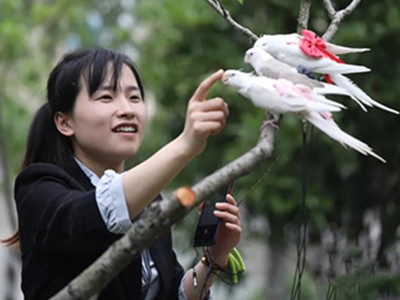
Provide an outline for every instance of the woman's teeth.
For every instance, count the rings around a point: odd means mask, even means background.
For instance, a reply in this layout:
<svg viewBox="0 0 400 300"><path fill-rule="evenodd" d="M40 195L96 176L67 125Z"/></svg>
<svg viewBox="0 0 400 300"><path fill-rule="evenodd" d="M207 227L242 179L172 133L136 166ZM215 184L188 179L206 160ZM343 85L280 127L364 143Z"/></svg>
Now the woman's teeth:
<svg viewBox="0 0 400 300"><path fill-rule="evenodd" d="M119 127L115 130L118 132L124 132L135 133L137 132L137 128L136 127L126 126L122 126L124 127Z"/></svg>

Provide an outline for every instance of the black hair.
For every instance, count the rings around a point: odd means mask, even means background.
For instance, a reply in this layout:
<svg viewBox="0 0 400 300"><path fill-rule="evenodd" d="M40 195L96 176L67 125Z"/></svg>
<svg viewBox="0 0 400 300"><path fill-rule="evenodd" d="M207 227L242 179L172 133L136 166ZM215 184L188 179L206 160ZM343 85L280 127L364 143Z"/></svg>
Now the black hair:
<svg viewBox="0 0 400 300"><path fill-rule="evenodd" d="M84 83L90 96L101 86L106 77L110 69L113 71L112 77L114 90L116 90L121 71L123 65L127 65L133 73L137 81L142 98L144 99L144 90L142 82L136 66L133 61L126 56L117 52L100 48L95 49L85 49L79 50L66 54L51 72L47 84L47 102L40 107L35 116L31 124L30 130L28 135L26 151L22 166L23 168L33 163L41 162L54 163L58 161L67 161L73 157L72 143L70 139L59 132L55 125L53 117L58 112L67 113L71 113L74 107L77 96L81 89Z"/></svg>

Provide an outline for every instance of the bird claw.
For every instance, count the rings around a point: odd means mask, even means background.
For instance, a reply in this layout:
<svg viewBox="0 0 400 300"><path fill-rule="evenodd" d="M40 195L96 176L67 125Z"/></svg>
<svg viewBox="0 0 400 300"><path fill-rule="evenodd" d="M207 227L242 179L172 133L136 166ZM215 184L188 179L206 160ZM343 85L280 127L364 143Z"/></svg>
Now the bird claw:
<svg viewBox="0 0 400 300"><path fill-rule="evenodd" d="M260 127L260 131L263 131L267 126L271 126L278 130L279 130L279 125L276 121L275 119L272 119L264 121L262 125Z"/></svg>
<svg viewBox="0 0 400 300"><path fill-rule="evenodd" d="M267 126L271 126L277 130L279 130L279 124L280 120L279 116L271 113L268 113L268 111L266 111L267 116L267 120L265 120L262 124L260 128L260 132L261 131L267 127Z"/></svg>

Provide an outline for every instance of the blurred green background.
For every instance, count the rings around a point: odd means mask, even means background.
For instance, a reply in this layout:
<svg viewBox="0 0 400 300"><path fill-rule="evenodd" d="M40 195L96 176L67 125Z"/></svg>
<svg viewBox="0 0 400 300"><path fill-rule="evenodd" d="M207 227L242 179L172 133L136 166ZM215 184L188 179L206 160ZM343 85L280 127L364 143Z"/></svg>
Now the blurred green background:
<svg viewBox="0 0 400 300"><path fill-rule="evenodd" d="M249 38L233 28L207 5L206 1L192 0L156 0L116 1L98 0L76 1L0 0L0 132L2 196L6 226L3 235L10 235L15 228L15 216L8 213L7 208L13 209L12 184L22 161L28 128L34 112L44 102L47 76L54 65L65 52L76 48L100 46L121 51L135 60L143 77L151 118L146 138L139 154L130 161L129 166L146 158L180 133L183 127L187 101L200 81L218 68L251 70L243 62L244 52L253 45ZM400 213L400 140L399 117L375 108L363 113L354 101L341 97L332 98L347 105L348 109L335 116L335 120L344 131L368 143L376 152L387 160L386 164L346 149L317 130L308 130L309 138L307 163L308 173L306 208L308 224L306 268L302 283L302 299L378 299L384 295L395 296L399 289L400 254L398 242ZM297 256L296 248L302 187L302 140L301 121L296 117L284 116L276 138L273 156L254 172L236 182L234 193L237 200L246 198L241 208L244 220L244 239L239 246L248 264L248 270L239 286L231 288L220 283L216 288L217 299L289 299ZM346 62L364 65L372 69L371 73L348 76L374 99L400 110L400 4L396 0L362 1L355 11L344 20L331 42L352 47L370 47L371 52L342 56ZM210 97L221 96L229 103L230 114L226 128L222 133L211 138L205 152L191 163L170 186L169 190L184 185L191 185L248 150L256 143L265 113L220 82L211 91ZM241 4L235 0L225 0L224 4L236 21L252 30L257 35L296 32L299 6L298 0L248 0ZM190 245L198 212L194 212L176 225L175 245L187 268L196 254ZM309 28L322 35L330 23L321 1L313 1ZM336 0L336 8L344 8L350 1Z"/></svg>

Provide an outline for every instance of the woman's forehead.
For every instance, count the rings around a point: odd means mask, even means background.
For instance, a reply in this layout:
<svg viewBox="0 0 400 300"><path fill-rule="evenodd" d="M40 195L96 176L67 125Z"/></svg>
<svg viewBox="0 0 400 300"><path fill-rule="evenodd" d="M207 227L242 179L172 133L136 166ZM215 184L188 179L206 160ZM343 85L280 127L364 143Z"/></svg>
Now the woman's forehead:
<svg viewBox="0 0 400 300"><path fill-rule="evenodd" d="M125 89L129 86L129 89L139 89L138 82L136 77L134 73L128 65L122 64L119 70L115 71L113 65L110 61L103 70L102 80L95 84L95 78L88 73L82 75L81 81L84 83L83 87L87 88L88 93L100 90L116 90Z"/></svg>
<svg viewBox="0 0 400 300"><path fill-rule="evenodd" d="M107 66L106 76L105 76L103 81L100 86L100 88L108 87L112 87L114 89L125 89L129 87L131 89L138 89L138 85L137 80L134 74L130 68L125 64L123 64L119 73L117 80L116 79L116 74L113 69L112 66L108 67Z"/></svg>

